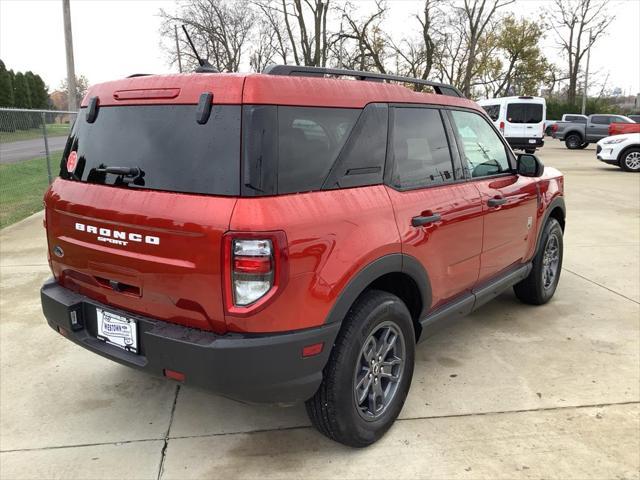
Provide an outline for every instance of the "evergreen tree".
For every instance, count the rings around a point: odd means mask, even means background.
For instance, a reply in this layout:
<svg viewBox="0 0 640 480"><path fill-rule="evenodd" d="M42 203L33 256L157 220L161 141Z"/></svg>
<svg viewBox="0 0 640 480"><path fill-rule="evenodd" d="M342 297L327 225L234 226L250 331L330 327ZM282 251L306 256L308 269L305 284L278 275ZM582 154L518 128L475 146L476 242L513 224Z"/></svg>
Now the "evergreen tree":
<svg viewBox="0 0 640 480"><path fill-rule="evenodd" d="M10 73L6 69L4 63L0 59L0 107L14 107L14 99L12 77Z"/></svg>
<svg viewBox="0 0 640 480"><path fill-rule="evenodd" d="M37 108L45 109L49 108L49 95L48 88L43 80L37 73L34 77L35 82L35 86L37 94L37 102L35 106Z"/></svg>
<svg viewBox="0 0 640 480"><path fill-rule="evenodd" d="M14 103L17 108L31 108L31 102L29 86L27 80L24 75L20 72L15 74L14 85Z"/></svg>

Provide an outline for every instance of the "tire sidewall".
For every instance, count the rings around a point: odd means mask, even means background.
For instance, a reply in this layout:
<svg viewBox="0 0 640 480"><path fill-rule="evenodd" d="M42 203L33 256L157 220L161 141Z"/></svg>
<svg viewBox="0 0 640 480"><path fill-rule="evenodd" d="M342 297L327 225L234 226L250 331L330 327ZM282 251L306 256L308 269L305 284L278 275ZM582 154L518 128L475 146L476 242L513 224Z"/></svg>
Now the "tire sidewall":
<svg viewBox="0 0 640 480"><path fill-rule="evenodd" d="M567 136L565 140L566 147L569 149L578 149L583 142L580 136L574 133L572 133ZM573 143L569 140L573 138L577 138L577 142Z"/></svg>
<svg viewBox="0 0 640 480"><path fill-rule="evenodd" d="M626 159L628 155L634 152L640 152L640 148L629 148L623 151L619 161L620 167L624 170L628 172L640 172L640 169L632 169L628 167L626 163Z"/></svg>
<svg viewBox="0 0 640 480"><path fill-rule="evenodd" d="M342 358L343 362L336 372L334 397L337 409L344 414L340 426L344 433L355 437L364 445L375 442L390 428L402 409L411 384L414 369L415 347L415 335L410 314L403 302L396 297L389 294L383 301L367 311L360 312L359 318L353 319L361 323L355 334L344 344L339 347L346 349ZM356 364L360 359L360 353L365 341L378 325L387 321L391 321L397 325L398 329L404 337L405 349L404 369L401 380L392 402L381 416L374 420L368 421L362 418L356 409L353 387L354 375Z"/></svg>
<svg viewBox="0 0 640 480"><path fill-rule="evenodd" d="M552 298L558 285L561 274L563 261L563 234L562 229L558 221L554 218L550 218L546 224L541 238L540 245L534 264L536 279L535 286L536 284L537 293L544 303ZM551 234L555 234L558 240L559 248L559 257L558 270L552 286L546 289L544 287L544 283L542 279L543 259L548 240Z"/></svg>

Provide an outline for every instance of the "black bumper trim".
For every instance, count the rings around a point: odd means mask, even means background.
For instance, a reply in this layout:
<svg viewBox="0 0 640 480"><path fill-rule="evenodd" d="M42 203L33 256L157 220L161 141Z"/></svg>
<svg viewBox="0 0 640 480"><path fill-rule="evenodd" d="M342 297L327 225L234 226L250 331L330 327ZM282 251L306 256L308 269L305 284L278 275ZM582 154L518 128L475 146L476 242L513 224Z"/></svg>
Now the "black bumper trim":
<svg viewBox="0 0 640 480"><path fill-rule="evenodd" d="M540 148L544 146L544 140L541 138L535 138L527 137L523 138L517 137L505 137L510 146L517 149L523 149ZM536 140L536 143L529 143L529 140Z"/></svg>
<svg viewBox="0 0 640 480"><path fill-rule="evenodd" d="M303 401L314 395L322 380L322 371L327 362L340 326L339 322L315 328L276 334L231 334L220 335L136 315L102 304L63 287L51 278L41 289L42 309L49 325L57 331L60 326L67 331L66 338L87 349L122 364L162 376L164 368L184 373L186 384L201 387L231 398L247 402L289 404ZM95 310L96 306L137 320L139 354L133 354L98 340L95 335L96 321ZM302 347L324 341L322 353L302 359ZM80 311L84 324L83 329L71 330L70 315L71 310Z"/></svg>

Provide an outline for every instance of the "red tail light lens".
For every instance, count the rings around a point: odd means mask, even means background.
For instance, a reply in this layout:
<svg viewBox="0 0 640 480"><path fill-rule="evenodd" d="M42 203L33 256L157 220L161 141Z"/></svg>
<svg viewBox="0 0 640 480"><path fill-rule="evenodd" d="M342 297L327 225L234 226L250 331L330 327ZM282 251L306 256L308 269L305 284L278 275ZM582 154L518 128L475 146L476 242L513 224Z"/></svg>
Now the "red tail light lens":
<svg viewBox="0 0 640 480"><path fill-rule="evenodd" d="M556 133L558 129L558 125L557 124L553 124L551 128L552 132Z"/></svg>
<svg viewBox="0 0 640 480"><path fill-rule="evenodd" d="M501 121L499 125L499 129L502 135L503 133L504 135L505 125L504 121Z"/></svg>
<svg viewBox="0 0 640 480"><path fill-rule="evenodd" d="M283 232L248 233L234 232L226 235L224 248L225 296L226 308L229 313L241 315L251 313L262 305L278 291L286 277L286 238Z"/></svg>

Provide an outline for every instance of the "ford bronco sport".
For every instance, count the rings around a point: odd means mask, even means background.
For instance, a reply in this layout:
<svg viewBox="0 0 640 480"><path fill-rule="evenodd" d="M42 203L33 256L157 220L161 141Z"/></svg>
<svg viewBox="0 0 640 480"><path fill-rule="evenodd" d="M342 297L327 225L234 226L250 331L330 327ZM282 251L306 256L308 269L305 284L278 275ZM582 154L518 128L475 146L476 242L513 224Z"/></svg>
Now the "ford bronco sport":
<svg viewBox="0 0 640 480"><path fill-rule="evenodd" d="M84 348L118 362L243 401L288 404L304 401L312 423L326 436L348 445L365 446L382 437L401 411L411 383L416 342L425 338L441 323L469 313L511 286L523 302L542 305L553 296L561 271L565 217L562 175L529 154L515 155L481 108L450 86L409 78L312 67L275 66L260 74L199 73L161 76L138 76L97 85L88 91L65 148L58 177L45 195L48 254L53 277L40 290L44 315L53 329ZM416 92L404 86L412 82L433 93Z"/></svg>

